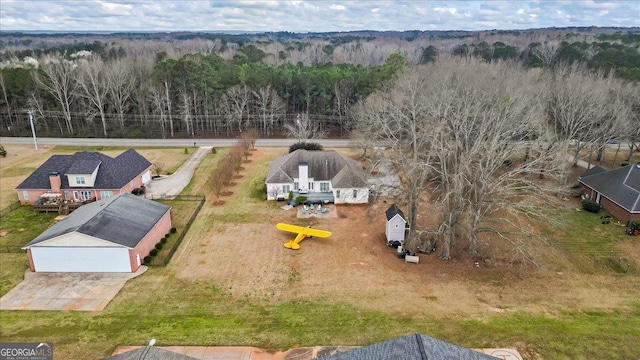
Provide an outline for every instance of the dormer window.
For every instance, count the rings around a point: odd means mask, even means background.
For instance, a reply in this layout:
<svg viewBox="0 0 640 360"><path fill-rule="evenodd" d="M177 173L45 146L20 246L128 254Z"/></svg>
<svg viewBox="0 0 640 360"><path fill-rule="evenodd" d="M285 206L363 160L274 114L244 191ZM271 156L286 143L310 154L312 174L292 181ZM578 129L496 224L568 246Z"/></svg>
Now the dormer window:
<svg viewBox="0 0 640 360"><path fill-rule="evenodd" d="M76 184L81 185L82 185L86 184L85 179L85 177L83 176L77 176L75 177L76 183Z"/></svg>

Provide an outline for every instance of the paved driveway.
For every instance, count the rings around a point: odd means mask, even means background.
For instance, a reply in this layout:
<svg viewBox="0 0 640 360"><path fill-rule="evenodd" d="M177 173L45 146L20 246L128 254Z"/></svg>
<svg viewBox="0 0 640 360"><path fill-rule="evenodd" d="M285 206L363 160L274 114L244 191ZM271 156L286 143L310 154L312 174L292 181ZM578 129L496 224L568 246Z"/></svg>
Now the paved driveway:
<svg viewBox="0 0 640 360"><path fill-rule="evenodd" d="M86 311L102 311L129 279L137 276L147 270L143 265L135 274L125 273L35 273L27 272L23 281L3 296L0 300L0 310L63 310Z"/></svg>
<svg viewBox="0 0 640 360"><path fill-rule="evenodd" d="M207 154L211 152L212 147L199 147L180 167L174 174L156 179L147 184L146 189L146 198L152 199L156 198L173 197L180 194L184 188L188 185L192 178L195 169L206 156Z"/></svg>

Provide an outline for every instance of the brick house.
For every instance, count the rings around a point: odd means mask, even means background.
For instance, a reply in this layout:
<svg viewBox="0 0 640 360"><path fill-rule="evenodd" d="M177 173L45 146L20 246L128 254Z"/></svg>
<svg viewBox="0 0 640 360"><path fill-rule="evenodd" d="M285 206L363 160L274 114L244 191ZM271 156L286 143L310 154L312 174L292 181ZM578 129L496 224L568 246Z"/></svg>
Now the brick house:
<svg viewBox="0 0 640 360"><path fill-rule="evenodd" d="M171 226L170 206L125 193L83 206L52 226L23 247L28 253L31 271L36 272L135 272L141 265L143 260L163 237L170 232Z"/></svg>
<svg viewBox="0 0 640 360"><path fill-rule="evenodd" d="M619 220L624 223L628 223L632 221L640 221L640 164L633 164L611 170L607 170L599 166L596 166L581 175L578 180L581 187L581 192L588 197L601 205L602 209L608 212Z"/></svg>
<svg viewBox="0 0 640 360"><path fill-rule="evenodd" d="M98 152L78 152L72 155L53 155L35 171L16 187L21 205L34 205L41 197L55 198L80 202L92 199L101 200L122 193L131 193L133 189L138 188L147 183L151 180L151 163L133 149L129 149L118 156L113 158Z"/></svg>

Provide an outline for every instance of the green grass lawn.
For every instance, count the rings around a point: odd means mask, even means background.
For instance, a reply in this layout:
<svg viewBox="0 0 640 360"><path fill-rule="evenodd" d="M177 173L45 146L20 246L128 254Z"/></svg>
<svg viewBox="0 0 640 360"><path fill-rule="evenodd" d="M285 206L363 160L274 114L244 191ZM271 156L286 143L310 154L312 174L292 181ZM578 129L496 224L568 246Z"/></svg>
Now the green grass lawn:
<svg viewBox="0 0 640 360"><path fill-rule="evenodd" d="M41 233L56 222L54 218L59 214L55 213L46 213L34 212L31 206L22 206L12 211L0 219L0 230L9 232L6 236L0 238L0 252L4 252L7 247L14 248L23 246Z"/></svg>
<svg viewBox="0 0 640 360"><path fill-rule="evenodd" d="M560 209L556 212L558 227L561 233L553 237L551 241L552 245L561 250L578 270L585 273L594 273L607 269L617 271L608 260L613 256L625 255L620 253L616 246L624 241L628 241L632 238L625 234L625 226L614 219L608 224L601 224L605 220L600 217L609 215L605 212L593 213L582 210L577 204L575 209Z"/></svg>

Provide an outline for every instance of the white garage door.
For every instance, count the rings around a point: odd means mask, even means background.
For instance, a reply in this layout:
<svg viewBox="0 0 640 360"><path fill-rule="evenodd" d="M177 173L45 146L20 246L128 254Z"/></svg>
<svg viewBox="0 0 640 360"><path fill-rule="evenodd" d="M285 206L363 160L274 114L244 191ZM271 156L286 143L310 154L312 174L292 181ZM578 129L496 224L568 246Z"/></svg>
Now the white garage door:
<svg viewBox="0 0 640 360"><path fill-rule="evenodd" d="M143 174L141 179L143 184L147 184L151 179L151 175L150 171L148 171Z"/></svg>
<svg viewBox="0 0 640 360"><path fill-rule="evenodd" d="M36 272L131 272L131 266L129 258L128 249L124 248L115 247L32 247L31 252Z"/></svg>

